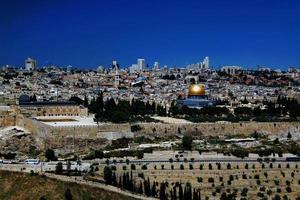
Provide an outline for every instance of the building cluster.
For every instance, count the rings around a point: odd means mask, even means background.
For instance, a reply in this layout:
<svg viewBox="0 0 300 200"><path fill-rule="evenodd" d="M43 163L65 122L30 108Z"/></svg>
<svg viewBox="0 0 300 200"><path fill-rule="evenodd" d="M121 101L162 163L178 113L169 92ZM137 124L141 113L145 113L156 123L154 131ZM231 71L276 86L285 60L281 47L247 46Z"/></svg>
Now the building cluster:
<svg viewBox="0 0 300 200"><path fill-rule="evenodd" d="M224 66L219 70L214 70L211 68L209 58L205 57L203 61L198 63L189 65L185 67L159 67L159 63L155 62L152 66L148 66L145 59L138 59L137 63L128 68L121 68L116 60L108 67L99 66L96 70L84 70L72 68L71 66L64 67L49 66L37 68L37 61L30 58L26 59L23 68L14 68L7 66L0 68L0 105L19 105L19 98L23 95L30 97L35 96L36 103L31 104L23 104L18 106L29 108L39 114L44 113L48 115L57 115L61 113L65 115L85 115L86 111L79 108L74 108L68 104L62 109L63 102L67 102L72 97L76 96L83 100L86 98L89 101L96 98L99 92L103 92L104 100L112 98L117 101L122 99L129 100L137 99L146 102L159 104L163 106L167 109L175 102L183 103L177 99L188 100L184 103L196 105L212 105L217 101L221 101L226 102L232 108L243 104L243 100L247 99L247 106L257 106L261 102L267 100L273 100L277 99L278 95L300 99L300 70L297 68L290 68L287 72L271 70L264 68L260 68L256 70L247 70L239 66ZM193 84L202 84L206 95L189 95L189 86ZM51 109L44 109L45 106L52 106ZM68 110L68 112L60 112L63 110ZM70 113L70 109L74 111Z"/></svg>

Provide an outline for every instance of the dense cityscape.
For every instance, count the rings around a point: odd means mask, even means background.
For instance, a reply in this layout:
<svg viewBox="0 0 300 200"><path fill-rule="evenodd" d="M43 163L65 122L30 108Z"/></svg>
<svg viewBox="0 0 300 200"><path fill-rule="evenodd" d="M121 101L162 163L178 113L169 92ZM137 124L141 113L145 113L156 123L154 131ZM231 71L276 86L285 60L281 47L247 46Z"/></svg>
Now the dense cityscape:
<svg viewBox="0 0 300 200"><path fill-rule="evenodd" d="M275 70L266 67L248 70L240 66L223 66L216 70L209 65L209 57L205 57L203 61L183 67L160 67L157 61L151 68L144 59L138 59L137 63L128 68L122 67L114 60L110 66L93 69L74 69L70 66L64 67L48 66L38 67L37 61L31 58L26 59L23 67L2 66L1 71L1 103L0 122L2 167L11 170L26 170L32 174L48 172L68 177L85 175L83 180L92 182L102 177L104 183L122 188L140 194L145 194L144 198L152 196L162 199L208 199L233 199L239 196L246 197L249 189L241 187L241 194L237 189L221 193L222 188L214 190L214 177L207 177L208 182L202 192L198 187L204 187L202 177L192 180L181 174L178 179L163 177L157 178L146 169L162 170L166 168L184 170L185 165L190 172L199 161L201 171L207 162L209 170L213 170L213 163L217 163L216 169L226 168L231 169L231 165L238 163L234 168L238 169L240 163L252 164L264 169L266 165L282 165L290 159L292 166L297 168L297 155L300 155L300 145L298 145L300 108L299 101L300 93L299 88L300 68L289 68L288 71ZM258 196L264 197L262 187L257 182ZM168 179L173 180L174 186L167 188ZM227 183L229 187L234 179L231 174ZM249 199L255 196L253 187L249 194ZM267 195L272 196L273 192L270 188ZM141 171L137 170L136 164L141 166ZM292 191L289 183L287 190ZM143 181L145 174L149 177ZM219 184L223 184L220 177ZM131 171L128 175L127 168Z"/></svg>
<svg viewBox="0 0 300 200"><path fill-rule="evenodd" d="M223 1L190 0L184 1L126 1L122 0L106 1L66 1L2 0L0 6L0 200L155 200L300 200L300 100L299 19L300 2L292 0L237 1L233 0Z"/></svg>

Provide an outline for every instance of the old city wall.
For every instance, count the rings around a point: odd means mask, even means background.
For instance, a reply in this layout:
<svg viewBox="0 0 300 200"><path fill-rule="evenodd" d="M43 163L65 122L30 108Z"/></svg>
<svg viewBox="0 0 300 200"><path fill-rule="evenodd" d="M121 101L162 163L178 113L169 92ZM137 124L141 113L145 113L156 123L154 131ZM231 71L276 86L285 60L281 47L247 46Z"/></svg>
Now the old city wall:
<svg viewBox="0 0 300 200"><path fill-rule="evenodd" d="M248 135L257 132L269 135L286 135L289 131L292 135L296 134L300 135L300 122L263 122L259 123L255 122L244 122L240 123L180 123L176 124L158 123L139 123L141 130L134 133L135 136L145 135L158 136L169 136L188 133L197 136L202 136L241 135ZM21 119L22 123L21 125L19 121L19 125L23 126L33 134L41 138L51 138L55 140L59 140L65 137L87 138L92 139L99 138L106 132L121 132L126 133L130 132L130 124L112 124L108 123L104 124L99 124L99 126L87 126L65 127L55 127L47 125L39 121L27 118Z"/></svg>
<svg viewBox="0 0 300 200"><path fill-rule="evenodd" d="M201 136L202 135L206 136L235 135L247 135L251 134L255 132L263 133L269 135L281 135L286 134L289 132L292 134L300 134L300 122L273 122L275 123L267 122L258 123L256 122L244 122L240 123L202 123L168 124L160 123L162 124L144 123L140 124L141 130L135 133L135 135L140 135L142 134L156 136L169 136L182 133L182 134L187 133L197 136Z"/></svg>
<svg viewBox="0 0 300 200"><path fill-rule="evenodd" d="M67 126L56 126L58 127L48 125L37 120L28 118L23 118L19 123L20 126L24 127L31 132L31 133L39 138L45 139L50 139L54 142L58 142L63 138L71 137L80 138L84 138L93 139L100 138L101 133L110 132L130 132L130 125L128 124L108 124L110 123L103 124L99 124L99 126L71 126L73 127Z"/></svg>

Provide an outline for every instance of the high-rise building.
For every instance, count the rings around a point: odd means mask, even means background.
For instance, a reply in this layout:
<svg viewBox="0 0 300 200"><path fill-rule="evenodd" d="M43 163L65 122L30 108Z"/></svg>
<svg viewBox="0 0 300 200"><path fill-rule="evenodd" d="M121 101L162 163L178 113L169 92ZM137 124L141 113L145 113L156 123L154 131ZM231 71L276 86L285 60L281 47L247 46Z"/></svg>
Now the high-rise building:
<svg viewBox="0 0 300 200"><path fill-rule="evenodd" d="M37 67L37 61L31 58L27 58L25 61L25 69L29 71L34 71Z"/></svg>
<svg viewBox="0 0 300 200"><path fill-rule="evenodd" d="M154 62L153 69L155 71L159 70L159 63L158 62Z"/></svg>
<svg viewBox="0 0 300 200"><path fill-rule="evenodd" d="M202 64L203 68L205 69L209 69L209 58L210 57L206 56L203 61Z"/></svg>
<svg viewBox="0 0 300 200"><path fill-rule="evenodd" d="M137 60L137 64L138 66L140 71L144 70L145 68L145 59L138 58L140 59Z"/></svg>

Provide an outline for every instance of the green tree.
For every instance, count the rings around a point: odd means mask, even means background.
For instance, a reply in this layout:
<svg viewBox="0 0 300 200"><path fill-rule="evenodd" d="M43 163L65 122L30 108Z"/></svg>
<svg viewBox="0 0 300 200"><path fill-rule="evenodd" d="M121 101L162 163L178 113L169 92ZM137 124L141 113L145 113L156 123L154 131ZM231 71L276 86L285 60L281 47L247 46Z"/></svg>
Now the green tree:
<svg viewBox="0 0 300 200"><path fill-rule="evenodd" d="M193 140L192 136L188 135L184 135L182 139L182 145L185 150L191 150L192 148L192 144Z"/></svg>
<svg viewBox="0 0 300 200"><path fill-rule="evenodd" d="M104 155L103 151L99 150L95 150L94 155L95 153L95 158L97 158L101 159L105 156Z"/></svg>
<svg viewBox="0 0 300 200"><path fill-rule="evenodd" d="M106 166L104 168L104 179L106 184L112 184L112 169L110 167Z"/></svg>
<svg viewBox="0 0 300 200"><path fill-rule="evenodd" d="M56 166L56 169L55 170L57 174L61 174L63 171L63 163L62 162L58 162Z"/></svg>
<svg viewBox="0 0 300 200"><path fill-rule="evenodd" d="M71 192L69 188L67 188L64 194L65 198L65 200L73 200L73 197Z"/></svg>
<svg viewBox="0 0 300 200"><path fill-rule="evenodd" d="M45 153L45 158L46 156L47 161L56 161L57 159L55 155L55 153L53 149L47 149Z"/></svg>

